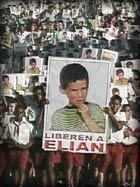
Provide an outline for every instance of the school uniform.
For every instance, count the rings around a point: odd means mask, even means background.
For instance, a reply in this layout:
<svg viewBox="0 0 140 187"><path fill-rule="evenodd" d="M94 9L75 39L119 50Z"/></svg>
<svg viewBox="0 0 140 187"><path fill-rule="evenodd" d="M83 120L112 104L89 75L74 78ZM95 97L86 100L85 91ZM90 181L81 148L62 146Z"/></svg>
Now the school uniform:
<svg viewBox="0 0 140 187"><path fill-rule="evenodd" d="M138 144L138 140L135 136L131 135L129 137L125 137L123 141L123 164L125 165L128 159L130 163L136 164L138 157L138 151L139 153ZM139 129L139 124L137 120L131 117L127 124L126 128L130 128L130 130L135 131L138 127Z"/></svg>
<svg viewBox="0 0 140 187"><path fill-rule="evenodd" d="M39 68L35 67L37 68L32 68L28 69L27 73L34 74L40 74L40 72Z"/></svg>
<svg viewBox="0 0 140 187"><path fill-rule="evenodd" d="M14 119L16 118L11 118L10 122L7 127L6 134L7 138L11 138L13 140L17 143L23 145L27 145L30 141L30 139L32 135L33 129L33 125L27 121L25 117L24 116L21 122L18 122ZM11 145L8 145L6 153L8 160L10 157L10 160L17 160L17 162L16 162L20 168L24 168L25 169L26 167L29 155L29 150L27 149L19 149Z"/></svg>
<svg viewBox="0 0 140 187"><path fill-rule="evenodd" d="M109 119L108 123L107 136L107 140L106 153L103 159L103 163L100 169L100 172L106 172L107 167L112 163L114 167L115 170L121 170L122 166L123 152L123 146L122 144L124 136L124 127L120 130L119 130L113 125L111 120ZM115 117L117 121L122 121L126 122L126 116L124 112L121 112L120 110L113 116Z"/></svg>

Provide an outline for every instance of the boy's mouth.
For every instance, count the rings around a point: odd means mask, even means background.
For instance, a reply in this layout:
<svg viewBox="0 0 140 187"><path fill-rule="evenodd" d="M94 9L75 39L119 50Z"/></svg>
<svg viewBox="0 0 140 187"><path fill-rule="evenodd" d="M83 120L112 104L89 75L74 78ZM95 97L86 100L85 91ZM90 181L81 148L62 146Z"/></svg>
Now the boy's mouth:
<svg viewBox="0 0 140 187"><path fill-rule="evenodd" d="M78 101L77 99L77 102L82 103L84 103L84 100L83 99L79 99Z"/></svg>

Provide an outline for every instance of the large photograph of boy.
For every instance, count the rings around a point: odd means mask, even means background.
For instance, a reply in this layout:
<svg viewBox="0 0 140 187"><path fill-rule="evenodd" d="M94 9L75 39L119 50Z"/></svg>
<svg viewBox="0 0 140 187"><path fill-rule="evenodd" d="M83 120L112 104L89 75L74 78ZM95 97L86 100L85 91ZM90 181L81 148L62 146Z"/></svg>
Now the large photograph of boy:
<svg viewBox="0 0 140 187"><path fill-rule="evenodd" d="M88 132L104 132L105 119L104 114L102 108L97 104L86 101L87 97L89 82L89 78L88 73L85 67L80 64L76 63L71 63L73 64L67 64L61 69L60 74L60 84L59 88L61 93L67 97L68 101L68 103L63 107L55 111L52 116L51 121L52 127L51 125L51 130L63 131L67 131Z"/></svg>
<svg viewBox="0 0 140 187"><path fill-rule="evenodd" d="M49 101L45 112L44 123L44 135L47 131L47 134L56 133L65 134L63 133L71 134L73 133L78 135L79 133L85 135L89 134L91 135L96 134L95 137L104 134L105 138L105 125L106 121L105 119L105 115L103 111L103 107L107 105L108 93L108 86L110 81L109 72L109 67L110 63L103 63L95 61L94 63L84 59L70 59L54 57L50 57L48 64L47 85L47 94L46 96Z"/></svg>

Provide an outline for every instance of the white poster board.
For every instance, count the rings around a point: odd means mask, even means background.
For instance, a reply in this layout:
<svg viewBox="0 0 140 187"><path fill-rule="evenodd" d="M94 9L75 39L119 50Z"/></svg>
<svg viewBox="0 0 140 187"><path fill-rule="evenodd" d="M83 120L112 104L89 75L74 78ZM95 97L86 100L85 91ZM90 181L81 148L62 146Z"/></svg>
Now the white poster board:
<svg viewBox="0 0 140 187"><path fill-rule="evenodd" d="M118 52L107 49L102 49L101 55L100 59L103 60L105 60L110 61L111 65L110 66L110 71L112 78L113 76L113 72L115 67L115 63L117 63L118 57Z"/></svg>
<svg viewBox="0 0 140 187"><path fill-rule="evenodd" d="M110 62L103 63L103 61L97 60L76 59L70 58L66 58L50 57L48 62L47 87L46 96L50 104L46 106L44 120L43 146L42 144L43 150L55 151L59 150L64 151L78 152L89 153L105 153L106 149L106 135L105 131L102 133L85 132L81 132L59 131L51 130L51 118L54 112L58 109L63 107L67 105L68 101L66 97L60 93L59 86L60 86L59 79L60 72L63 67L68 64L76 63L80 64L85 67L88 73L89 77L89 85L87 97L86 101L90 101L90 102L98 104L102 108L106 106L108 102L109 91L110 77L109 69L110 69Z"/></svg>
<svg viewBox="0 0 140 187"><path fill-rule="evenodd" d="M120 78L118 77L116 72L119 70L122 70L124 74L124 78L126 78L129 82L129 79L133 77L133 73L131 68L123 68L119 67L121 68L115 68L114 71L114 81L112 82L116 83L114 82Z"/></svg>

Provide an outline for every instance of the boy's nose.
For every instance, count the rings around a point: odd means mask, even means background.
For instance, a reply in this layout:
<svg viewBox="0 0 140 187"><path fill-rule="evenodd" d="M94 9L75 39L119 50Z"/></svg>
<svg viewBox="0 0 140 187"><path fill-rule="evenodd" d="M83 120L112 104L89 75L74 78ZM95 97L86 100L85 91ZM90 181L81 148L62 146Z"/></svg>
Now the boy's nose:
<svg viewBox="0 0 140 187"><path fill-rule="evenodd" d="M81 97L82 95L82 91L80 90L78 90L78 96Z"/></svg>

